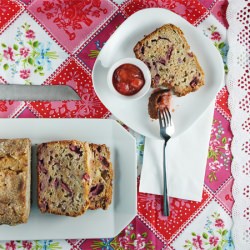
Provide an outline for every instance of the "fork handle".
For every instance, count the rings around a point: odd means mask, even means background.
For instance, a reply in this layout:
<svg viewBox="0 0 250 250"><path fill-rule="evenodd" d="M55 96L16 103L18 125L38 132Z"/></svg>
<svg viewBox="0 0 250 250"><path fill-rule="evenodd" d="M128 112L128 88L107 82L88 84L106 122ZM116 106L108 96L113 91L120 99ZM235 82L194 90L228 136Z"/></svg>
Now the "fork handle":
<svg viewBox="0 0 250 250"><path fill-rule="evenodd" d="M167 139L164 141L163 152L163 187L164 185L163 194L163 215L165 216L169 216L169 209L168 196L167 185L166 168L166 146L169 139Z"/></svg>

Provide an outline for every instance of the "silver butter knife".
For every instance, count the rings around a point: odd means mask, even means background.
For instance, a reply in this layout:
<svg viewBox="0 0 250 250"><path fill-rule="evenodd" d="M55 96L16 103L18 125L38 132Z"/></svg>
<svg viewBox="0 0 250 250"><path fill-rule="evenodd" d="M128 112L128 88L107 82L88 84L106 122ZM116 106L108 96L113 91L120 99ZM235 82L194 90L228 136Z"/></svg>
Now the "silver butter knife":
<svg viewBox="0 0 250 250"><path fill-rule="evenodd" d="M74 89L69 86L65 85L29 85L9 84L0 84L0 100L5 100L28 101L51 101L76 100L81 100L81 99Z"/></svg>

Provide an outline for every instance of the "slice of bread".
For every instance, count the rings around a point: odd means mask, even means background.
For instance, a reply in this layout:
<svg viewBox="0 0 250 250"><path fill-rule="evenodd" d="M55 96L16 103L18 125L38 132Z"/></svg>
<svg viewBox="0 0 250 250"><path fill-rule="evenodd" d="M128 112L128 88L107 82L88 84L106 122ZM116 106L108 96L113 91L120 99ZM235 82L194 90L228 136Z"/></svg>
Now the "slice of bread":
<svg viewBox="0 0 250 250"><path fill-rule="evenodd" d="M190 51L190 48L181 29L171 24L166 24L156 30L137 43L134 48L135 56L146 64L150 70L152 78L152 87L154 88L162 86L172 90L178 96L183 96L200 88L204 83L204 73L194 53Z"/></svg>
<svg viewBox="0 0 250 250"><path fill-rule="evenodd" d="M91 185L89 197L90 203L89 209L93 210L100 208L106 210L111 203L112 199L112 189L113 173L113 169L112 164L110 158L110 150L106 145L90 144L91 153L90 166L90 171Z"/></svg>
<svg viewBox="0 0 250 250"><path fill-rule="evenodd" d="M0 142L0 224L14 225L27 222L30 212L30 199L31 177L31 143L29 139L1 139Z"/></svg>
<svg viewBox="0 0 250 250"><path fill-rule="evenodd" d="M161 110L165 108L166 106L169 110L170 109L171 93L169 90L165 89L155 89L152 93L149 99L148 104L148 110L149 116L153 119L158 119L158 109Z"/></svg>
<svg viewBox="0 0 250 250"><path fill-rule="evenodd" d="M46 212L61 215L73 216L74 217L82 214L89 208L89 197L90 179L89 162L90 150L88 145L89 144L74 140L63 141L58 141L45 143L38 145L38 164L37 168L38 176L38 205L42 213Z"/></svg>

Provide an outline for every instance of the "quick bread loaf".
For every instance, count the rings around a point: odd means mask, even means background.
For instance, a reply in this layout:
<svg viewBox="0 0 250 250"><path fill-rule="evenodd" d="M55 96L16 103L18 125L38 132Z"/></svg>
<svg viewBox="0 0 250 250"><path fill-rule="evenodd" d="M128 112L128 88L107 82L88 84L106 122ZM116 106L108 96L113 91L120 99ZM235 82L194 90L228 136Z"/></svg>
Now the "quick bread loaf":
<svg viewBox="0 0 250 250"><path fill-rule="evenodd" d="M27 222L30 212L30 197L31 175L31 143L29 139L23 138L25 139L0 139L0 224L14 225Z"/></svg>
<svg viewBox="0 0 250 250"><path fill-rule="evenodd" d="M96 144L72 140L62 140L43 143L37 146L37 181L38 207L42 213L49 213L76 217L83 214L88 209L94 210L99 208L106 209L111 205L113 189L113 167L111 161L109 148L104 144ZM28 222L30 211L31 177L31 141L26 138L22 139L0 139L0 224L15 225Z"/></svg>

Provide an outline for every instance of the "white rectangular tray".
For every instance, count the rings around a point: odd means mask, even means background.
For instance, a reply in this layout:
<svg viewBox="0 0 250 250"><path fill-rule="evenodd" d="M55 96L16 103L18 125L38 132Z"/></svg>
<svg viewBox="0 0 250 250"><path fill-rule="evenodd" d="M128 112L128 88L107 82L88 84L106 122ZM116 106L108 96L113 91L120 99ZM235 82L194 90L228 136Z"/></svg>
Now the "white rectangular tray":
<svg viewBox="0 0 250 250"><path fill-rule="evenodd" d="M87 211L84 215L74 218L48 214L41 214L37 206L36 181L36 169L35 156L33 153L32 162L32 205L31 212L28 223L15 226L0 225L0 240L24 240L57 239L98 238L114 237L136 216L137 210L137 189L136 180L137 176L136 161L136 148L135 139L119 124L115 120L93 119L0 119L1 128L0 133L0 138L30 138L33 145L44 142L55 140L74 139L104 144L110 147L111 153L111 158L114 168L114 186L113 199L109 209L105 211L101 209L93 211Z"/></svg>

